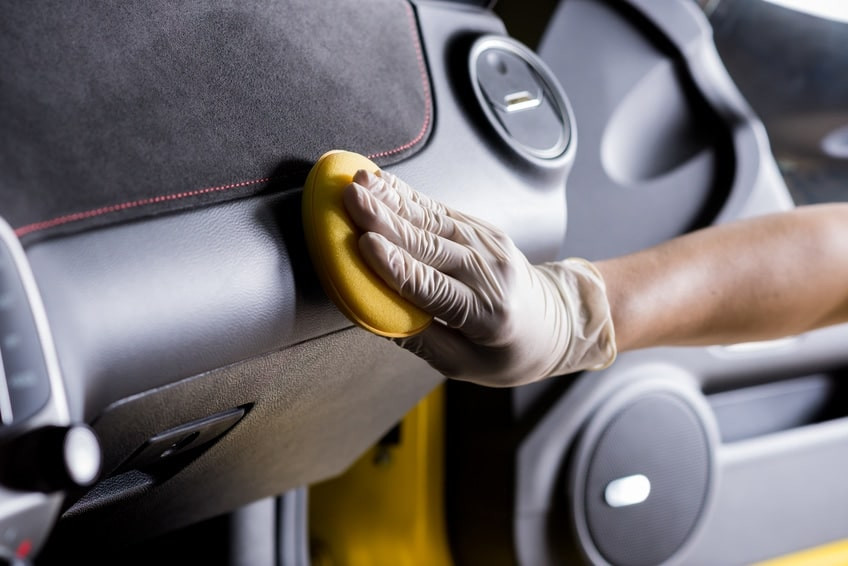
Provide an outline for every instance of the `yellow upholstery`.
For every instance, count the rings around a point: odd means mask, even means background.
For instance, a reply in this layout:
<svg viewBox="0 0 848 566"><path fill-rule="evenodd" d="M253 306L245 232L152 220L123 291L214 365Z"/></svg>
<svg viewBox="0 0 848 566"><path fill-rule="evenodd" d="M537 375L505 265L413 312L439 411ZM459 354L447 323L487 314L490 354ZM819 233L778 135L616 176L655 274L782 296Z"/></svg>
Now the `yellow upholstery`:
<svg viewBox="0 0 848 566"><path fill-rule="evenodd" d="M806 550L790 555L789 555L759 563L755 566L843 566L848 564L848 539L844 539L822 546Z"/></svg>
<svg viewBox="0 0 848 566"><path fill-rule="evenodd" d="M444 387L439 386L401 420L397 444L377 444L369 450L341 476L310 487L309 500L310 547L313 566L451 566L452 560L448 543L444 504Z"/></svg>
<svg viewBox="0 0 848 566"><path fill-rule="evenodd" d="M378 167L366 157L348 151L331 151L320 157L308 175L304 189L302 211L305 236L313 264L326 293L351 321L379 335L390 337L407 337L423 330L431 323L432 317L402 298L368 267L360 255L358 241L361 232L352 222L345 210L342 198L344 188L351 182L354 174L361 169L377 172Z"/></svg>

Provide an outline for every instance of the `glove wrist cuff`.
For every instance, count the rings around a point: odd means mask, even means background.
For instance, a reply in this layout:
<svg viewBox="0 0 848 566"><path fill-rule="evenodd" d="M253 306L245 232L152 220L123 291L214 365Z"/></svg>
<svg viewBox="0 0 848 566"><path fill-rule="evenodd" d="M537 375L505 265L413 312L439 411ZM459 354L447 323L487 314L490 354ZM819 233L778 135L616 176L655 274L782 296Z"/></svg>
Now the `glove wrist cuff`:
<svg viewBox="0 0 848 566"><path fill-rule="evenodd" d="M566 306L568 321L570 325L570 340L558 363L548 372L548 376L561 375L581 370L599 370L607 368L615 361L617 353L614 328L605 283L601 274L591 262L581 258L570 258L561 262L547 263L538 267L551 278Z"/></svg>

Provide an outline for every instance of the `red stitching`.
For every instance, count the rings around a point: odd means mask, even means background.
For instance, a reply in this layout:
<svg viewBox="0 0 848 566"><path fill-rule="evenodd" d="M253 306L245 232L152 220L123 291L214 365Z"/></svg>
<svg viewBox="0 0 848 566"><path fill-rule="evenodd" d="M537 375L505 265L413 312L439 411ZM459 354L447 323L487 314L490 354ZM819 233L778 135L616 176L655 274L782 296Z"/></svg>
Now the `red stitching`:
<svg viewBox="0 0 848 566"><path fill-rule="evenodd" d="M223 185L163 195L101 207L96 209L59 216L49 220L32 223L15 229L15 233L19 238L28 234L69 223L133 208L203 195L270 181L278 177L266 177L258 179L249 180ZM410 141L393 149L371 154L366 157L372 159L392 155L411 148L422 141L430 125L432 110L432 105L429 80L424 61L422 48L413 11L409 4L405 3L411 34L413 39L420 76L425 98L425 112L424 121L418 134Z"/></svg>
<svg viewBox="0 0 848 566"><path fill-rule="evenodd" d="M430 93L430 86L425 65L419 36L417 32L416 21L412 9L408 3L405 6L407 11L411 34L413 38L420 75L425 98L425 114L424 121L420 130L416 136L410 141L393 149L368 155L367 157L371 159L390 155L401 152L412 147L420 142L426 134L431 119L432 105Z"/></svg>
<svg viewBox="0 0 848 566"><path fill-rule="evenodd" d="M39 222L33 223L16 229L15 234L20 237L33 232L50 228L67 223L142 206L197 196L204 194L223 191L273 180L276 177L266 177L259 179L245 181L172 194L157 196L103 207L82 212L74 213Z"/></svg>

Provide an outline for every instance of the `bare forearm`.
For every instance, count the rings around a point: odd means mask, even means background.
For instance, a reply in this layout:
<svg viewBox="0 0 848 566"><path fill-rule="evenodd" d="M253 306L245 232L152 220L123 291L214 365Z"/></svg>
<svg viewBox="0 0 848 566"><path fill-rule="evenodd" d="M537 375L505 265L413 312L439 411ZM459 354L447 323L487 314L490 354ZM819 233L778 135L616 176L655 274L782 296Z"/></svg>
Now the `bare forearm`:
<svg viewBox="0 0 848 566"><path fill-rule="evenodd" d="M661 345L721 344L766 339L795 334L814 328L848 320L848 204L810 207L702 230L635 254L597 263L606 282L619 351Z"/></svg>

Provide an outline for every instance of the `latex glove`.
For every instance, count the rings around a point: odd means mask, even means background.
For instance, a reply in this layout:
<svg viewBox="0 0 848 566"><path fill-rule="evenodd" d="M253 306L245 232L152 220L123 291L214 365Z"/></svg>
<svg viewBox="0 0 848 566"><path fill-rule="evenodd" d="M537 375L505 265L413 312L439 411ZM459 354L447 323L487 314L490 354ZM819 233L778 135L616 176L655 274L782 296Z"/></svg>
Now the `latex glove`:
<svg viewBox="0 0 848 566"><path fill-rule="evenodd" d="M397 340L446 376L492 386L511 386L585 369L600 369L612 363L616 354L613 326L604 284L599 272L588 261L575 259L533 266L503 231L481 220L458 212L417 192L392 174L359 171L344 193L345 206L355 223L365 231L358 244L366 262L393 288L406 299L437 318L427 329L413 337Z"/></svg>

